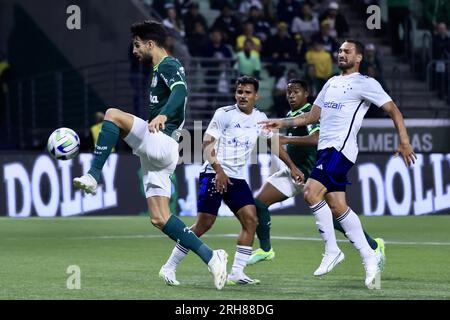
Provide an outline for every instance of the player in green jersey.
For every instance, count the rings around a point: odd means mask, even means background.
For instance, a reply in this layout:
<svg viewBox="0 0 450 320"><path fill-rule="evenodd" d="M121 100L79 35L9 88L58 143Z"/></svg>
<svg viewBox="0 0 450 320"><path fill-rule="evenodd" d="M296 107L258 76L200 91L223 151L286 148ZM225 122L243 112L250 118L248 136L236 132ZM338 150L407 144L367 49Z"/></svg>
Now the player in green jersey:
<svg viewBox="0 0 450 320"><path fill-rule="evenodd" d="M260 243L260 248L254 251L247 264L250 265L262 261L272 260L275 256L270 240L270 229L271 223L270 214L268 209L270 205L283 201L298 194L303 191L304 183L297 184L292 181L288 167L284 168L272 175L262 187L255 200L259 222L256 232ZM280 144L287 145L287 151L290 157L298 168L304 173L304 182L307 180L316 162L316 155L320 126L318 122L305 126L289 128L285 136L280 136ZM311 110L312 105L306 102L309 94L306 82L298 79L293 79L288 82L286 96L291 107L291 111L287 115L287 117L294 117ZM343 255L341 259L337 259L319 267L313 274L317 276L323 275L331 271L337 264L343 260ZM372 248L379 251L384 259L384 243L383 239L373 239L365 232L367 240ZM338 221L334 218L334 229L344 232Z"/></svg>
<svg viewBox="0 0 450 320"><path fill-rule="evenodd" d="M150 91L149 117L147 121L115 108L109 108L106 113L104 122L95 148L94 155L90 170L84 176L74 179L74 185L87 193L96 194L97 185L100 180L102 169L112 149L116 144L120 136L132 149L134 154L139 156L143 174L143 183L152 224L166 234L173 240L196 253L207 265L214 278L214 282L217 289L222 289L227 278L226 268L227 260L227 253L223 250L212 250L189 229L180 219L170 213L169 202L171 195L171 184L170 177L174 172L179 158L178 145L178 140L185 118L185 111L187 96L187 89L184 69L178 60L169 56L164 47L167 35L165 28L160 23L153 21L146 21L142 23L135 23L131 28L133 39L133 53L141 60L151 61L153 65L153 75Z"/></svg>

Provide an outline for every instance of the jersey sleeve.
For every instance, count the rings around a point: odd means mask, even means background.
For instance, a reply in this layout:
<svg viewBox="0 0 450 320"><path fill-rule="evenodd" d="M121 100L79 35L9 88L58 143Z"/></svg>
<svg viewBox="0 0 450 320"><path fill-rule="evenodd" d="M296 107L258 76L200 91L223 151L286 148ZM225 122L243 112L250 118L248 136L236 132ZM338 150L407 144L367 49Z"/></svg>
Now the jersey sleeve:
<svg viewBox="0 0 450 320"><path fill-rule="evenodd" d="M206 130L205 133L215 138L215 139L219 139L224 129L226 128L227 122L226 116L227 114L224 110L220 109L218 109L215 113Z"/></svg>
<svg viewBox="0 0 450 320"><path fill-rule="evenodd" d="M273 132L269 130L264 130L261 125L258 125L261 130L259 136L260 138L271 139L273 136ZM268 120L268 118L266 114L262 112L260 112L260 116L259 117L258 122Z"/></svg>
<svg viewBox="0 0 450 320"><path fill-rule="evenodd" d="M180 85L187 87L185 79L185 73L184 68L173 63L166 63L161 65L158 69L158 71L161 77L167 86L172 91L175 86Z"/></svg>
<svg viewBox="0 0 450 320"><path fill-rule="evenodd" d="M372 78L368 77L364 83L364 87L361 90L361 95L363 99L370 102L378 107L382 106L386 103L393 100L384 90L378 81Z"/></svg>
<svg viewBox="0 0 450 320"><path fill-rule="evenodd" d="M321 108L322 108L324 103L324 99L326 92L330 85L331 80L335 77L332 77L326 82L322 89L317 96L316 100L314 101L314 105L316 105Z"/></svg>
<svg viewBox="0 0 450 320"><path fill-rule="evenodd" d="M314 123L306 125L307 130L308 134L309 135L310 135L320 130L320 123L318 122L314 122ZM310 112L312 108L312 107L310 104L308 107L303 110L303 112Z"/></svg>

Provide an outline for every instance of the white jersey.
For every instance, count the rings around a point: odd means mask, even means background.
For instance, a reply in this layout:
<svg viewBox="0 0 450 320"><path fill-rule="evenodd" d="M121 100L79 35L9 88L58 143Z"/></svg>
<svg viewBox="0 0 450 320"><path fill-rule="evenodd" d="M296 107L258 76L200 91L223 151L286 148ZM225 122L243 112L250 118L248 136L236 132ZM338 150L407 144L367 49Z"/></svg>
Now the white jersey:
<svg viewBox="0 0 450 320"><path fill-rule="evenodd" d="M267 120L266 114L260 111L255 108L249 115L241 111L237 105L218 108L205 133L212 136L217 140L215 145L216 155L218 160L228 177L232 178L243 179L244 176L243 169L246 164L257 141L258 137L271 138L273 133L264 131L258 122ZM216 173L207 160L203 166L202 171L208 173Z"/></svg>
<svg viewBox="0 0 450 320"><path fill-rule="evenodd" d="M362 124L363 119L371 103L379 107L392 100L390 96L384 91L379 82L372 78L358 73L354 73L344 76L335 76L329 79L320 92L315 100L314 104L321 108L320 125L321 129L319 137L318 150L333 147L344 154L346 158L355 163L358 153L357 138L357 134Z"/></svg>

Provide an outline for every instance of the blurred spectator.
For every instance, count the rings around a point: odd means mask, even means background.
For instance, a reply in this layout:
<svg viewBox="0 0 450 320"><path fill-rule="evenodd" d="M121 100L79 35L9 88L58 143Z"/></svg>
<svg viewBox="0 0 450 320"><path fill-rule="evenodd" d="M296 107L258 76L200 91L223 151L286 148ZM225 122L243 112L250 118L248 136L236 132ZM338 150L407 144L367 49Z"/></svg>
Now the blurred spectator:
<svg viewBox="0 0 450 320"><path fill-rule="evenodd" d="M239 19L236 18L233 13L232 8L229 3L225 3L222 9L221 14L216 19L211 27L212 30L217 30L217 29L221 31L223 35L223 40L224 42L233 46L235 45L237 37L242 31L242 25Z"/></svg>
<svg viewBox="0 0 450 320"><path fill-rule="evenodd" d="M252 51L256 52L258 55L261 50L261 40L257 37L255 36L254 31L254 27L252 23L247 21L244 25L244 29L243 34L239 36L236 40L236 51L238 51L243 50L244 44L245 41L248 40L252 41L254 45L253 44L253 49Z"/></svg>
<svg viewBox="0 0 450 320"><path fill-rule="evenodd" d="M311 38L311 42L321 42L323 45L326 51L328 51L332 56L334 60L336 60L338 52L339 46L340 48L339 44L336 39L332 36L331 35L331 31L330 24L328 20L323 20L320 25L320 31L312 36Z"/></svg>
<svg viewBox="0 0 450 320"><path fill-rule="evenodd" d="M388 0L388 19L389 27L390 43L393 55L399 55L404 53L405 41L405 36L407 28L407 21L409 14L409 0ZM403 39L400 38L400 25L403 30Z"/></svg>
<svg viewBox="0 0 450 320"><path fill-rule="evenodd" d="M269 22L264 18L262 10L256 6L252 6L250 9L250 14L249 18L246 22L250 22L254 25L255 33L255 34L263 43L267 41L267 40L271 35L271 26Z"/></svg>
<svg viewBox="0 0 450 320"><path fill-rule="evenodd" d="M278 21L283 21L287 23L289 25L291 25L293 20L295 16L298 11L299 6L298 3L292 0L279 0L277 7L277 11Z"/></svg>
<svg viewBox="0 0 450 320"><path fill-rule="evenodd" d="M7 96L9 89L9 84L11 80L11 74L9 62L8 62L4 53L0 51L0 134L6 126L6 110L7 106L6 104L7 100Z"/></svg>
<svg viewBox="0 0 450 320"><path fill-rule="evenodd" d="M210 8L214 10L217 10L222 11L225 6L229 6L231 10L236 10L237 8L237 0L234 1L230 0L209 0Z"/></svg>
<svg viewBox="0 0 450 320"><path fill-rule="evenodd" d="M443 60L450 59L450 39L449 34L446 23L442 22L438 24L437 23L436 32L433 36L433 59L439 60Z"/></svg>
<svg viewBox="0 0 450 320"><path fill-rule="evenodd" d="M317 78L316 72L315 65L311 64L307 64L305 68L305 75L304 79L308 84L309 91L310 95L308 98L310 103L314 103L313 102L316 98L319 92L321 91L323 84L321 80Z"/></svg>
<svg viewBox="0 0 450 320"><path fill-rule="evenodd" d="M325 50L322 43L315 41L317 42L313 42L312 47L307 51L306 56L306 63L315 65L316 76L321 82L322 87L328 79L332 74L332 58L329 52Z"/></svg>
<svg viewBox="0 0 450 320"><path fill-rule="evenodd" d="M273 0L262 0L263 10L263 15L266 20L270 23L272 24L275 23L277 18L276 13L276 7Z"/></svg>
<svg viewBox="0 0 450 320"><path fill-rule="evenodd" d="M376 70L378 74L379 74L381 78L383 74L382 65L377 53L375 45L371 43L370 43L365 46L365 47L363 60L360 65L360 70L361 74L366 74L366 71L369 66L373 66Z"/></svg>
<svg viewBox="0 0 450 320"><path fill-rule="evenodd" d="M296 69L289 69L286 74L282 76L277 80L273 93L274 109L277 118L281 118L285 117L290 108L286 98L286 90L289 80L299 78L299 75Z"/></svg>
<svg viewBox="0 0 450 320"><path fill-rule="evenodd" d="M166 7L166 13L167 17L163 20L163 25L168 29L169 33L173 32L183 38L185 37L185 32L183 22L179 19L176 11L174 6L173 5L169 5L167 6Z"/></svg>
<svg viewBox="0 0 450 320"><path fill-rule="evenodd" d="M152 70L151 61L140 61L133 53L133 43L131 43L128 53L128 58L130 65L130 69L129 80L132 87L134 91L133 102L134 112L132 113L138 116L143 117L144 99L146 95L146 90L148 90L148 84L150 78L150 74Z"/></svg>
<svg viewBox="0 0 450 320"><path fill-rule="evenodd" d="M305 62L305 57L307 50L307 46L302 37L301 34L297 33L298 34L294 34L294 38L296 46L295 49L294 57L294 61L298 63L299 68L302 69Z"/></svg>
<svg viewBox="0 0 450 320"><path fill-rule="evenodd" d="M152 0L152 6L157 12L161 17L166 17L168 7L169 8L175 8L175 10L177 14L177 16L181 16L181 11L183 6L184 0Z"/></svg>
<svg viewBox="0 0 450 320"><path fill-rule="evenodd" d="M299 16L295 17L292 22L291 29L291 33L301 33L305 42L310 43L310 39L313 34L319 31L319 22L317 16L313 11L309 3L304 3L302 7L300 7L299 12L300 12Z"/></svg>
<svg viewBox="0 0 450 320"><path fill-rule="evenodd" d="M186 36L188 39L194 32L196 23L199 23L203 25L203 29L206 30L208 29L207 22L205 18L199 11L199 7L198 3L194 2L190 2L188 5L188 11L183 17L184 26L185 30Z"/></svg>
<svg viewBox="0 0 450 320"><path fill-rule="evenodd" d="M256 7L261 10L262 10L263 7L260 1L258 0L243 0L240 2L239 9L239 14L242 16L248 16L252 7Z"/></svg>
<svg viewBox="0 0 450 320"><path fill-rule="evenodd" d="M296 43L294 39L292 39L288 32L288 28L286 23L282 21L278 23L277 28L277 33L269 39L266 46L265 55L269 61L275 64L282 62L291 61L294 59L296 50Z"/></svg>
<svg viewBox="0 0 450 320"><path fill-rule="evenodd" d="M448 25L450 25L450 1L446 0L423 0L423 6L424 18L427 29L428 28L431 30L435 30L439 22L444 22Z"/></svg>
<svg viewBox="0 0 450 320"><path fill-rule="evenodd" d="M349 33L349 27L347 22L345 18L339 11L339 5L335 2L331 2L328 7L328 8L319 18L320 22L327 20L330 22L330 35L335 38L338 37L342 37Z"/></svg>
<svg viewBox="0 0 450 320"><path fill-rule="evenodd" d="M237 53L237 61L235 67L235 69L239 71L239 75L245 75L252 76L259 79L260 75L261 67L261 62L258 54L253 51L253 42L247 39L244 44L244 50Z"/></svg>
<svg viewBox="0 0 450 320"><path fill-rule="evenodd" d="M223 43L222 38L222 32L219 30L213 30L210 35L211 40L205 50L205 57L217 59L223 61L206 61L203 63L203 67L208 68L205 81L207 85L207 92L215 92L216 94L208 96L208 100L211 105L216 102L220 104L223 99L217 98L217 93L226 93L226 74L224 75L225 68L228 62L227 59L231 59L233 57L233 53L228 46Z"/></svg>
<svg viewBox="0 0 450 320"><path fill-rule="evenodd" d="M174 37L175 36L169 34L166 39L166 49L169 55L170 55L180 60L182 64L183 64L185 68L189 69L191 64L191 57L189 54L189 50L184 41L180 41Z"/></svg>
<svg viewBox="0 0 450 320"><path fill-rule="evenodd" d="M187 39L187 43L189 50L190 54L195 57L200 57L204 56L204 51L209 42L209 38L207 34L203 24L199 21L198 21L194 24L194 28L192 33L191 34Z"/></svg>
<svg viewBox="0 0 450 320"><path fill-rule="evenodd" d="M389 92L387 85L384 80L381 76L379 71L374 65L370 64L366 66L364 74L377 80L386 92Z"/></svg>
<svg viewBox="0 0 450 320"><path fill-rule="evenodd" d="M434 85L437 89L439 98L443 98L445 91L446 91L448 78L447 75L449 71L448 68L449 64L445 64L445 62L440 60L450 60L450 40L449 33L447 27L445 23L439 23L436 28L436 32L433 36L433 59L437 60L435 68L434 79Z"/></svg>

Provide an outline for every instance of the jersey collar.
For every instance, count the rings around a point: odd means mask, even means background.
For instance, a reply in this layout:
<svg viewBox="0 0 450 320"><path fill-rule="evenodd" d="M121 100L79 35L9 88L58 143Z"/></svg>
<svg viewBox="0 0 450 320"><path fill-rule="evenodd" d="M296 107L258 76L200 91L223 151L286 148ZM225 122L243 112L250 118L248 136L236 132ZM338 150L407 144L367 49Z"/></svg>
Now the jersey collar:
<svg viewBox="0 0 450 320"><path fill-rule="evenodd" d="M304 105L299 109L295 111L289 111L287 115L288 117L292 117L296 116L305 109L310 106L312 105L309 103L307 103Z"/></svg>
<svg viewBox="0 0 450 320"><path fill-rule="evenodd" d="M170 56L167 56L163 57L159 63L157 65L153 66L153 70L156 71L157 71L159 66L165 59L169 57Z"/></svg>

